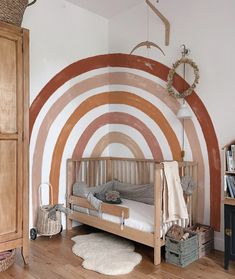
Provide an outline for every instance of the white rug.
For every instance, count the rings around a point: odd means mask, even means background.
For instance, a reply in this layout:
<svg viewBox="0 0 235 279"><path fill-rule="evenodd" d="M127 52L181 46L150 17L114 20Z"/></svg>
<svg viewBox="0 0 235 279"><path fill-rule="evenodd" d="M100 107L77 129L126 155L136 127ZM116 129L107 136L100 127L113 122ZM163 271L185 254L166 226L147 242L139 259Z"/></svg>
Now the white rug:
<svg viewBox="0 0 235 279"><path fill-rule="evenodd" d="M82 266L86 269L92 270L106 275L119 275L126 274L132 271L135 266L142 260L142 256L134 251L135 248L132 242L120 237L111 234L105 233L93 233L86 235L81 235L71 238L76 243L72 248L73 253L80 257L84 259Z"/></svg>

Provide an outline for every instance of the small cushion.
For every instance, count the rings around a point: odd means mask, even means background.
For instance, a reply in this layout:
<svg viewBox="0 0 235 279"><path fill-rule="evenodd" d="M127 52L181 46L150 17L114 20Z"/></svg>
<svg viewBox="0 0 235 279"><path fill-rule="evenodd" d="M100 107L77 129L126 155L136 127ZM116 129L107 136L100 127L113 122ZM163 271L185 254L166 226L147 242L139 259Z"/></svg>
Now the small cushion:
<svg viewBox="0 0 235 279"><path fill-rule="evenodd" d="M99 193L95 193L95 197L100 200L107 203L116 204L120 204L122 202L120 198L120 193L117 191L113 191L109 190L109 191Z"/></svg>
<svg viewBox="0 0 235 279"><path fill-rule="evenodd" d="M107 191L105 194L105 202L115 204L119 204L121 203L120 194L118 191Z"/></svg>

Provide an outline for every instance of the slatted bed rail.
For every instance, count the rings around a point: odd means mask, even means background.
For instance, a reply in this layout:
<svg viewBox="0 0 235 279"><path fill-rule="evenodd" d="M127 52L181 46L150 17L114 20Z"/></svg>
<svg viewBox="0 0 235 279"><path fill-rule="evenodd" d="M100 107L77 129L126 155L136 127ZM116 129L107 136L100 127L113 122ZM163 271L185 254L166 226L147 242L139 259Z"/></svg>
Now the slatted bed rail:
<svg viewBox="0 0 235 279"><path fill-rule="evenodd" d="M100 158L84 158L76 160L70 159L67 162L67 173L69 173L68 178L73 180L73 182L83 181L89 186L95 186L103 184L111 180L117 180L124 183L137 184L145 184L154 182L154 168L156 161L153 160L143 159L115 158L116 157L104 157ZM69 180L68 183L72 183Z"/></svg>
<svg viewBox="0 0 235 279"><path fill-rule="evenodd" d="M95 227L144 244L154 248L154 262L157 266L161 261L161 246L164 245L164 239L160 238L161 231L162 193L162 189L165 178L163 165L153 160L143 159L115 158L116 157L103 157L99 158L83 158L76 160L70 158L67 162L67 207L73 208L74 204L89 209L93 209L87 200L83 198L76 197L72 195L72 187L75 182L83 182L90 187L100 185L112 180L117 180L124 183L139 185L154 183L154 232L152 233L141 231L119 224L104 220L100 218L75 211L67 216L67 229L71 229L73 220ZM124 218L128 218L129 214L129 209L122 206L103 203L101 211L104 213L110 214ZM194 162L178 162L180 176L189 175L197 182L197 164ZM197 194L192 198L188 198L188 206L191 223L194 217L196 211L195 202L197 198Z"/></svg>

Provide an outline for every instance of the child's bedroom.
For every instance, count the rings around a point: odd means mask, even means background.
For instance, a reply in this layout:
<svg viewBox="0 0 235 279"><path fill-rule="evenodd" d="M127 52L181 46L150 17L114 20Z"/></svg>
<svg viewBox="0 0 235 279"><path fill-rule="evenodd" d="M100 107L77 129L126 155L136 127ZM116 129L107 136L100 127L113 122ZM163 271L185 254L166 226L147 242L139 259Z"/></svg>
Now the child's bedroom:
<svg viewBox="0 0 235 279"><path fill-rule="evenodd" d="M0 279L91 279L95 278L158 279L210 279L235 278L235 123L234 119L235 81L234 77L235 51L235 1L185 0L0 0Z"/></svg>

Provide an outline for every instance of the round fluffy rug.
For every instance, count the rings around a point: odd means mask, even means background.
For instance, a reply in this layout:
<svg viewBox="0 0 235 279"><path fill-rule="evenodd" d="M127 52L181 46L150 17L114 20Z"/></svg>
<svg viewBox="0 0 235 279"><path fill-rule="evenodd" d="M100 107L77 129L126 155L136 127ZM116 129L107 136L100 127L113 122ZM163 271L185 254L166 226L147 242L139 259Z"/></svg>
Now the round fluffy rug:
<svg viewBox="0 0 235 279"><path fill-rule="evenodd" d="M86 269L92 270L106 275L119 275L126 274L132 271L135 266L141 262L142 256L134 251L135 248L133 243L123 238L106 233L92 233L87 235L81 235L71 238L76 243L72 248L73 253L78 256L84 259L82 266Z"/></svg>

